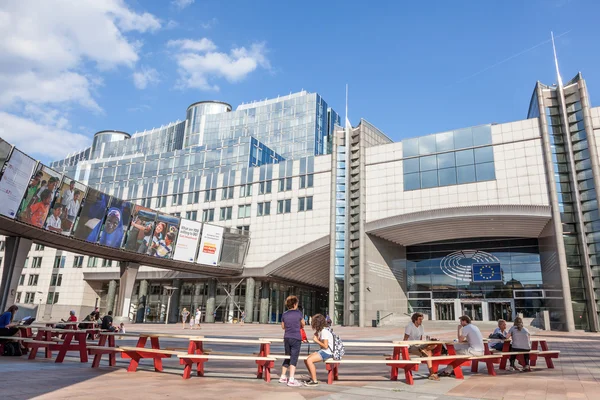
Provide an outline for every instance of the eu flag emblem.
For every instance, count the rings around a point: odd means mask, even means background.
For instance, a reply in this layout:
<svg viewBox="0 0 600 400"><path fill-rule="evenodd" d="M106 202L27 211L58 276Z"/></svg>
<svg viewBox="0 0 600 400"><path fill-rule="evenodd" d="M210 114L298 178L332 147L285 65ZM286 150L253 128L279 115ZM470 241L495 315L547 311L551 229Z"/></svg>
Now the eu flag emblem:
<svg viewBox="0 0 600 400"><path fill-rule="evenodd" d="M502 273L500 263L473 263L472 266L472 282L502 282Z"/></svg>

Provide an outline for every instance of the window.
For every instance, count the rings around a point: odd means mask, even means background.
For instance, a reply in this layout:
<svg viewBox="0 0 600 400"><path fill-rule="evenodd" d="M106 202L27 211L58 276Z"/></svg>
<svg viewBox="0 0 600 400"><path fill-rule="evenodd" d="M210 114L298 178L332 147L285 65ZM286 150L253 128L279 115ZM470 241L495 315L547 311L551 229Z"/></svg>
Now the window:
<svg viewBox="0 0 600 400"><path fill-rule="evenodd" d="M112 267L112 260L104 259L103 258L101 267Z"/></svg>
<svg viewBox="0 0 600 400"><path fill-rule="evenodd" d="M313 209L313 199L312 195L307 197L300 197L299 200L298 207L298 211L309 211Z"/></svg>
<svg viewBox="0 0 600 400"><path fill-rule="evenodd" d="M35 251L43 251L44 249L44 245L40 244L38 244L36 243L35 247Z"/></svg>
<svg viewBox="0 0 600 400"><path fill-rule="evenodd" d="M300 188L308 188L313 187L313 174L309 174L307 175L301 175L300 178Z"/></svg>
<svg viewBox="0 0 600 400"><path fill-rule="evenodd" d="M28 285L29 286L37 286L39 277L39 274L31 274L30 276L29 274Z"/></svg>
<svg viewBox="0 0 600 400"><path fill-rule="evenodd" d="M229 207L221 207L220 210L220 219L221 221L226 220L231 220L232 218L232 208L231 206Z"/></svg>
<svg viewBox="0 0 600 400"><path fill-rule="evenodd" d="M278 200L277 205L277 213L279 214L286 213L290 213L291 211L291 199L287 199L285 200Z"/></svg>
<svg viewBox="0 0 600 400"><path fill-rule="evenodd" d="M66 259L66 256L56 256L54 262L53 268L64 268L65 263Z"/></svg>
<svg viewBox="0 0 600 400"><path fill-rule="evenodd" d="M270 215L270 206L271 202L262 202L257 204L257 216L265 216Z"/></svg>
<svg viewBox="0 0 600 400"><path fill-rule="evenodd" d="M33 304L35 299L35 292L26 292L25 295L25 299L24 303L27 304Z"/></svg>
<svg viewBox="0 0 600 400"><path fill-rule="evenodd" d="M279 179L279 190L280 192L284 191L288 191L292 189L292 178L290 177L286 178L283 178Z"/></svg>
<svg viewBox="0 0 600 400"><path fill-rule="evenodd" d="M49 292L48 295L47 300L47 304L54 304L58 303L59 297L59 293L57 292Z"/></svg>
<svg viewBox="0 0 600 400"><path fill-rule="evenodd" d="M214 209L205 209L207 210L203 210L202 217L202 222L210 222L214 221Z"/></svg>
<svg viewBox="0 0 600 400"><path fill-rule="evenodd" d="M223 200L228 199L233 199L234 193L234 187L232 186L228 187L224 187L222 190L222 198Z"/></svg>
<svg viewBox="0 0 600 400"><path fill-rule="evenodd" d="M240 187L240 197L248 197L252 196L252 184L245 184Z"/></svg>
<svg viewBox="0 0 600 400"><path fill-rule="evenodd" d="M176 212L172 213L173 216L177 217L181 217L181 212Z"/></svg>
<svg viewBox="0 0 600 400"><path fill-rule="evenodd" d="M238 209L238 218L246 218L251 216L251 205L249 204L247 205L240 205Z"/></svg>
<svg viewBox="0 0 600 400"><path fill-rule="evenodd" d="M268 194L272 192L272 181L269 180L269 181L260 182L259 185L259 194Z"/></svg>
<svg viewBox="0 0 600 400"><path fill-rule="evenodd" d="M73 268L82 268L84 256L76 256L74 257Z"/></svg>
<svg viewBox="0 0 600 400"><path fill-rule="evenodd" d="M0 251L5 251L5 241L3 240L1 241L0 242Z"/></svg>
<svg viewBox="0 0 600 400"><path fill-rule="evenodd" d="M61 286L62 282L62 274L53 274L52 273L51 278L50 286Z"/></svg>
<svg viewBox="0 0 600 400"><path fill-rule="evenodd" d="M193 285L184 285L182 289L182 294L185 295L192 295L193 293Z"/></svg>
<svg viewBox="0 0 600 400"><path fill-rule="evenodd" d="M216 199L216 189L210 189L205 191L205 196L204 201L206 202L211 201L215 201Z"/></svg>
<svg viewBox="0 0 600 400"><path fill-rule="evenodd" d="M25 281L26 274L25 276L25 274L21 274L20 276L18 285L24 285Z"/></svg>
<svg viewBox="0 0 600 400"><path fill-rule="evenodd" d="M17 292L16 294L15 303L20 303L21 301L22 292Z"/></svg>
<svg viewBox="0 0 600 400"><path fill-rule="evenodd" d="M32 268L41 268L42 258L43 257L33 257L32 264Z"/></svg>
<svg viewBox="0 0 600 400"><path fill-rule="evenodd" d="M24 264L23 268L27 268L29 261L29 257L27 257Z"/></svg>
<svg viewBox="0 0 600 400"><path fill-rule="evenodd" d="M93 268L97 267L98 259L95 257L90 257L88 258L87 267L89 268Z"/></svg>
<svg viewBox="0 0 600 400"><path fill-rule="evenodd" d="M150 290L150 294L153 295L158 295L162 294L162 287L159 285L151 285Z"/></svg>
<svg viewBox="0 0 600 400"><path fill-rule="evenodd" d="M236 227L238 231L243 232L249 232L250 228L249 230L250 226L248 225L244 225L242 226L238 226Z"/></svg>
<svg viewBox="0 0 600 400"><path fill-rule="evenodd" d="M197 211L188 211L187 210L185 219L196 221L197 219Z"/></svg>

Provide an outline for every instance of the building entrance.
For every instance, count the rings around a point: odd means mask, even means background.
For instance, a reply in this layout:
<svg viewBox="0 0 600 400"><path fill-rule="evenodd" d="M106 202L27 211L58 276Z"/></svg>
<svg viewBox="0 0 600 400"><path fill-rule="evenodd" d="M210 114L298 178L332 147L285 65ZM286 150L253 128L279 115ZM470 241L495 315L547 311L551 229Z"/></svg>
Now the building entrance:
<svg viewBox="0 0 600 400"><path fill-rule="evenodd" d="M436 320L455 320L454 302L435 302L435 308Z"/></svg>
<svg viewBox="0 0 600 400"><path fill-rule="evenodd" d="M489 317L491 321L496 320L503 319L509 322L513 322L513 308L511 302L489 302Z"/></svg>
<svg viewBox="0 0 600 400"><path fill-rule="evenodd" d="M478 302L461 302L462 315L466 315L470 317L473 321L483 321L483 312L482 303Z"/></svg>

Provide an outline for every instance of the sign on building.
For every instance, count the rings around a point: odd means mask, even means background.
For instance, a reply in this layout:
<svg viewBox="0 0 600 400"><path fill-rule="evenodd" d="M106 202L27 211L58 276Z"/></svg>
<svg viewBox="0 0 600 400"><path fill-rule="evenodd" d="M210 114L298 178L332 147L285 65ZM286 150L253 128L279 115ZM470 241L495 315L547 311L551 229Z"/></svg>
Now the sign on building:
<svg viewBox="0 0 600 400"><path fill-rule="evenodd" d="M179 261L194 262L196 258L196 254L198 249L198 243L200 239L202 228L202 224L199 222L182 219L180 225L179 234L174 253L173 259Z"/></svg>
<svg viewBox="0 0 600 400"><path fill-rule="evenodd" d="M219 226L204 224L198 256L196 262L201 264L212 265L217 265L221 250L224 228Z"/></svg>

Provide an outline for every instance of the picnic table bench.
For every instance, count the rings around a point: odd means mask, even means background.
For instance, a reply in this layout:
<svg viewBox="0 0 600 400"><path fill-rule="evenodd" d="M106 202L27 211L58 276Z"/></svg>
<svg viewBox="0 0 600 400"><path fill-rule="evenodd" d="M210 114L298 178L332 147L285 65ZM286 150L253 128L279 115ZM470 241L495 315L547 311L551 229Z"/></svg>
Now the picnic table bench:
<svg viewBox="0 0 600 400"><path fill-rule="evenodd" d="M55 361L57 363L62 363L68 351L75 351L79 352L80 362L88 362L87 339L86 341L87 332L83 330L51 329L52 328L40 328L35 338L26 341L28 348L32 350L29 355L29 359L35 359L37 352L40 347L45 348L46 352L46 358L50 358L53 350L58 350L58 355ZM53 340L52 334L63 335L59 340ZM75 338L78 344L71 344Z"/></svg>

